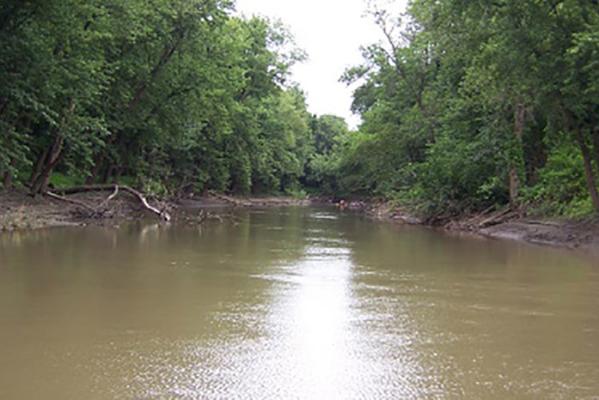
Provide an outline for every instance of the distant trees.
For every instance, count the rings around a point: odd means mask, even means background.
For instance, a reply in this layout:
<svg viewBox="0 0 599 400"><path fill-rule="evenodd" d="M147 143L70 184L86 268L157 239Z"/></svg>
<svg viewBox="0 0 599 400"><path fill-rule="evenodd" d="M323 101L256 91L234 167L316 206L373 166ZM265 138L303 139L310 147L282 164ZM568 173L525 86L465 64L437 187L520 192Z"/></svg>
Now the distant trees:
<svg viewBox="0 0 599 400"><path fill-rule="evenodd" d="M336 179L336 171L340 157L339 156L344 141L348 139L350 133L347 124L344 119L333 115L324 115L320 116L312 116L310 123L313 141L313 151L309 156L309 161L306 167L304 181L303 183L307 186L329 195L339 192L339 184Z"/></svg>

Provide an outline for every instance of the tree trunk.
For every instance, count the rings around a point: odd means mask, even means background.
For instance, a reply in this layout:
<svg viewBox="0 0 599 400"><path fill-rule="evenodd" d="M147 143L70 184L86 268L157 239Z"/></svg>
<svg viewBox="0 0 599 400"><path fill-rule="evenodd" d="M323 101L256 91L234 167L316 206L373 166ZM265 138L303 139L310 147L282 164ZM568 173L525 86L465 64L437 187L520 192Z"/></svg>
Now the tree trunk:
<svg viewBox="0 0 599 400"><path fill-rule="evenodd" d="M5 190L12 189L13 187L13 175L10 168L4 172L3 177L3 186ZM16 159L12 158L10 162L10 165L13 171L17 164L17 163Z"/></svg>
<svg viewBox="0 0 599 400"><path fill-rule="evenodd" d="M519 190L520 186L520 182L519 175L517 167L512 164L509 174L509 187L510 205L513 207L517 207L518 203Z"/></svg>
<svg viewBox="0 0 599 400"><path fill-rule="evenodd" d="M12 156L8 155L9 161L8 165L4 168L0 170L0 175L2 178L2 185L5 190L12 188L13 178L12 172L15 168L17 164L17 160ZM8 141L3 141L3 146L5 146L10 155L12 148L12 144L9 139Z"/></svg>
<svg viewBox="0 0 599 400"><path fill-rule="evenodd" d="M37 176L32 177L30 192L33 196L46 192L48 186L51 173L60 160L64 143L64 138L61 132L62 128L66 125L69 118L73 113L76 106L75 102L71 98L69 105L62 118L61 124L54 132L54 140L51 146L46 151Z"/></svg>
<svg viewBox="0 0 599 400"><path fill-rule="evenodd" d="M132 98L127 107L127 111L132 111L141 101L148 87L156 78L164 66L168 64L182 42L184 37L185 32L182 30L176 30L175 34L176 38L174 43L166 45L157 63L150 72L149 78L138 83L135 90Z"/></svg>
<svg viewBox="0 0 599 400"><path fill-rule="evenodd" d="M528 186L535 186L539 181L539 174L541 169L546 165L547 159L547 147L544 141L545 135L545 125L536 122L533 126L529 125L529 129L523 140L523 150L526 176L525 184Z"/></svg>
<svg viewBox="0 0 599 400"><path fill-rule="evenodd" d="M42 153L39 156L34 166L29 180L29 184L32 185L37 179L41 173L44 163L47 157L48 157L49 147L46 147Z"/></svg>
<svg viewBox="0 0 599 400"><path fill-rule="evenodd" d="M3 187L6 191L7 190L12 188L12 174L11 172L7 170L3 175Z"/></svg>
<svg viewBox="0 0 599 400"><path fill-rule="evenodd" d="M94 158L94 162L90 175L87 176L85 182L88 185L95 183L100 172L102 164L103 164L104 160L104 152L102 148L99 153L98 152Z"/></svg>
<svg viewBox="0 0 599 400"><path fill-rule="evenodd" d="M520 182L519 173L516 160L512 157L509 175L509 187L510 205L513 207L517 207L519 200L518 200L520 189ZM522 140L524 128L526 120L527 109L523 104L519 104L515 107L514 114L514 134L519 148L522 149Z"/></svg>
<svg viewBox="0 0 599 400"><path fill-rule="evenodd" d="M114 170L112 182L116 184L117 184L119 180L122 175L123 171L123 167L122 166L118 166L117 168L116 166Z"/></svg>
<svg viewBox="0 0 599 400"><path fill-rule="evenodd" d="M112 134L105 143L103 148L101 148L94 158L94 164L90 175L86 179L86 184L91 184L97 181L97 179L101 172L102 168L105 163L109 158L106 150L115 145L119 136L118 134Z"/></svg>
<svg viewBox="0 0 599 400"><path fill-rule="evenodd" d="M102 184L108 184L110 177L111 177L114 170L114 166L112 164L108 164L105 169L102 176L101 181Z"/></svg>
<svg viewBox="0 0 599 400"><path fill-rule="evenodd" d="M43 162L41 170L35 179L31 183L31 187L30 191L32 195L40 194L46 191L49 183L49 179L52 171L59 161L62 154L62 149L64 141L63 137L59 135L55 137L54 142L47 152L46 156Z"/></svg>
<svg viewBox="0 0 599 400"><path fill-rule="evenodd" d="M580 148L583 158L585 176L586 182L592 202L593 206L597 212L599 210L599 194L597 189L595 175L593 169L591 158L591 154L583 133L581 129L577 127L576 132L576 138Z"/></svg>

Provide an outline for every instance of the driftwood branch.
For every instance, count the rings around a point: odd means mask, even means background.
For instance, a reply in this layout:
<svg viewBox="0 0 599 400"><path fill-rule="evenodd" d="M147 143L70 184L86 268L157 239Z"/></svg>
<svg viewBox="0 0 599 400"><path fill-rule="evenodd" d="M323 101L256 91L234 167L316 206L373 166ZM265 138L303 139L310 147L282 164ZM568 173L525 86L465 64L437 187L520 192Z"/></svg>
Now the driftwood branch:
<svg viewBox="0 0 599 400"><path fill-rule="evenodd" d="M171 220L171 216L164 210L151 206L145 196L140 192L128 186L121 186L114 184L110 185L89 185L66 188L55 190L60 194L65 195L85 192L100 191L106 191L111 190L114 192L102 203L101 207L118 195L119 191L127 192L136 197L145 209L157 215L162 219L167 222ZM94 211L96 211L87 205L85 207ZM78 202L82 207L85 203ZM69 201L73 202L75 200L67 199ZM63 199L67 198L59 196Z"/></svg>
<svg viewBox="0 0 599 400"><path fill-rule="evenodd" d="M127 186L123 186L122 189L134 195L142 204L146 209L154 213L167 222L171 220L170 215L165 211L154 207L150 205L145 197L139 192Z"/></svg>
<svg viewBox="0 0 599 400"><path fill-rule="evenodd" d="M43 194L46 196L53 199L71 204L73 204L86 209L89 211L95 212L96 210L87 204L77 200L68 198L48 191L47 191Z"/></svg>
<svg viewBox="0 0 599 400"><path fill-rule="evenodd" d="M485 228L493 225L497 225L506 221L510 219L515 216L515 212L510 208L508 208L496 214L495 214L479 223L478 226L480 228Z"/></svg>
<svg viewBox="0 0 599 400"><path fill-rule="evenodd" d="M120 186L116 185L115 186L114 192L105 199L96 209L99 210L103 208L112 200L118 195L119 191L119 187Z"/></svg>

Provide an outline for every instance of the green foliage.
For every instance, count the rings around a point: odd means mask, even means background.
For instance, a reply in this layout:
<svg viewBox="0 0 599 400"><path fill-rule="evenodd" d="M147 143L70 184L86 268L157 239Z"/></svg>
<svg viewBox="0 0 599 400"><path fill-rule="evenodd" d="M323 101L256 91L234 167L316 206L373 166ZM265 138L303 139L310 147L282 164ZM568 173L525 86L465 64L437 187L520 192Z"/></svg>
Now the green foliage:
<svg viewBox="0 0 599 400"><path fill-rule="evenodd" d="M54 187L70 187L74 186L81 185L84 181L83 177L71 175L67 175L60 173L56 172L51 175L50 180L50 185Z"/></svg>
<svg viewBox="0 0 599 400"><path fill-rule="evenodd" d="M313 149L308 158L305 170L305 182L308 187L317 188L322 192L326 194L334 194L341 191L338 181L338 176L340 176L340 162L347 149L351 134L348 129L346 122L342 119L338 117L330 115L325 115L318 117L313 115L310 122L311 136L313 143Z"/></svg>
<svg viewBox="0 0 599 400"><path fill-rule="evenodd" d="M401 18L371 2L370 14L386 40L363 48L364 64L349 68L341 79L356 86L352 108L364 121L357 132L350 132L344 121L336 116L310 116L301 89L288 83L290 68L305 57L281 23L261 18L242 19L232 14L234 4L228 0L57 0L35 1L5 0L0 3L0 169L2 181L28 187L36 194L50 185L127 181L156 196L213 190L237 193L287 193L298 197L315 190L333 195L372 195L393 198L433 218L477 211L492 206L529 204L546 213L579 215L599 209L597 186L599 168L599 8L594 1L568 0L554 2L519 0L484 2L449 0L411 0L408 18Z"/></svg>
<svg viewBox="0 0 599 400"><path fill-rule="evenodd" d="M563 215L571 217L579 217L591 213L593 209L585 184L582 157L579 150L571 143L560 143L551 153L544 168L540 172L539 182L524 193L525 200L530 203L537 213L546 214Z"/></svg>
<svg viewBox="0 0 599 400"><path fill-rule="evenodd" d="M306 190L299 188L295 187L297 188L288 188L285 193L286 195L291 197L295 199L302 200L306 199L308 196L308 194Z"/></svg>
<svg viewBox="0 0 599 400"><path fill-rule="evenodd" d="M158 180L150 179L144 179L140 186L145 193L155 196L160 197L166 197L169 193L168 189L164 183Z"/></svg>
<svg viewBox="0 0 599 400"><path fill-rule="evenodd" d="M337 189L346 192L381 195L395 199L428 217L449 216L482 210L492 205L531 203L548 213L578 215L599 209L599 197L592 203L599 171L599 37L599 7L593 2L569 0L554 4L536 1L468 2L449 0L413 0L409 7L409 18L403 20L372 2L370 13L386 41L364 48L364 64L347 70L343 77L346 82L360 84L354 93L353 109L362 115L361 133L350 138L351 144L333 149L334 155L316 158L313 163L321 175L333 176Z"/></svg>
<svg viewBox="0 0 599 400"><path fill-rule="evenodd" d="M252 191L277 192L296 187L312 149L311 132L303 94L296 88L286 86L290 67L305 56L295 47L291 36L281 24L261 18L241 19L232 15L233 4L228 0L158 0L154 1L78 0L51 0L40 2L6 0L1 3L0 53L0 173L30 185L35 193L50 184L58 186L81 182L80 175L87 183L117 181L125 174L148 192L158 195L191 190L201 192L207 189L248 193Z"/></svg>

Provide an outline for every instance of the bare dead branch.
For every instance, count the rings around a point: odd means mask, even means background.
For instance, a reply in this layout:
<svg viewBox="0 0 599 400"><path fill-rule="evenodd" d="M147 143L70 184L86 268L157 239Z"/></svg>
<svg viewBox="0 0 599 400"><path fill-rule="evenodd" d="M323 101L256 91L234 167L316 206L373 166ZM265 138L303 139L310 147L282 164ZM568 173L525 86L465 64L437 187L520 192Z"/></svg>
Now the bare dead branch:
<svg viewBox="0 0 599 400"><path fill-rule="evenodd" d="M44 195L52 199L68 203L73 204L86 209L89 211L96 212L94 211L96 210L87 204L77 200L68 198L48 191L47 190L44 194Z"/></svg>
<svg viewBox="0 0 599 400"><path fill-rule="evenodd" d="M84 192L99 191L104 191L111 190L116 193L108 197L110 199L116 197L118 190L128 192L138 199L145 209L155 214L165 221L170 221L171 217L165 210L161 210L149 204L149 203L145 196L140 192L128 186L120 186L113 184L108 185L86 185L60 189L55 191L64 195Z"/></svg>

